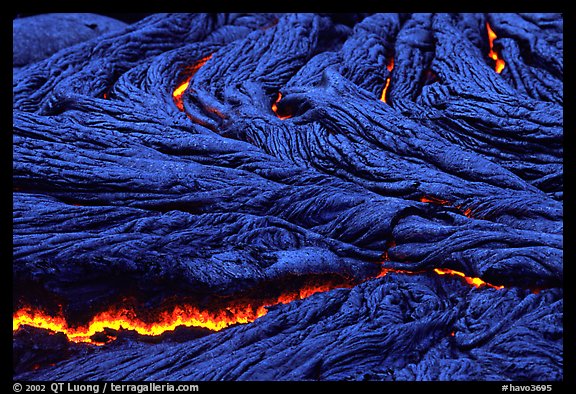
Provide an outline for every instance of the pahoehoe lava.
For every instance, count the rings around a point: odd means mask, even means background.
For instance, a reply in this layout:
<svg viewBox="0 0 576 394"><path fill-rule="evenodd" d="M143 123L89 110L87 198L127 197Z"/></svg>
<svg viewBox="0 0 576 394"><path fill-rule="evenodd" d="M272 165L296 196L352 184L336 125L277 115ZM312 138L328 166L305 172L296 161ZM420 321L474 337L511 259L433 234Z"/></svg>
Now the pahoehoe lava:
<svg viewBox="0 0 576 394"><path fill-rule="evenodd" d="M28 380L563 380L563 310L563 20L561 14L155 14L130 24L89 16L108 25L96 28L85 17L37 16L15 19L13 93L13 317L14 379ZM24 41L43 37L42 25L51 21L68 23L50 32L54 45L42 53Z"/></svg>

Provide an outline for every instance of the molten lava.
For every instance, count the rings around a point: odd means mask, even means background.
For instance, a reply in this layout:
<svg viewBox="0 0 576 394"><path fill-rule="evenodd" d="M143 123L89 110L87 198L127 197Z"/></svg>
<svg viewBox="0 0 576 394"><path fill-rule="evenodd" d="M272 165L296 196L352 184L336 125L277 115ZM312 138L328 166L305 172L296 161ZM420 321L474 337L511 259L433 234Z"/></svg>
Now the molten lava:
<svg viewBox="0 0 576 394"><path fill-rule="evenodd" d="M191 327L201 327L216 331L237 323L247 323L267 313L263 305L253 309L250 305L243 308L230 308L214 313L202 311L193 306L183 305L175 308L169 312L162 312L154 322L148 323L141 320L137 317L133 310L127 309L113 309L97 314L86 327L73 327L68 324L64 317L60 316L52 317L39 310L24 308L16 312L13 317L13 332L23 325L46 329L51 331L64 333L70 341L96 343L90 338L95 334L101 332L106 328L116 330L133 330L142 335L157 336L167 331L171 331L180 326Z"/></svg>
<svg viewBox="0 0 576 394"><path fill-rule="evenodd" d="M37 308L29 307L20 308L13 316L13 332L17 331L20 327L25 325L65 334L70 341L78 343L82 342L102 345L103 343L93 339L95 334L103 332L107 329L116 330L130 330L146 336L157 336L182 326L187 327L200 327L218 331L235 324L243 324L252 322L268 312L267 307L280 304L286 304L296 300L304 299L318 292L324 292L338 288L351 288L352 284L330 281L323 283L308 284L299 289L287 292L273 299L261 300L254 300L245 303L233 302L217 311L207 311L191 305L179 305L168 311L157 313L153 321L146 321L137 316L136 312L130 308L111 308L94 316L88 324L83 326L72 326L67 322L62 313L56 316L51 316ZM439 275L453 275L461 277L469 284L478 287L486 286L501 290L504 286L491 285L479 278L468 277L464 273L444 268L439 268L432 270ZM412 275L424 273L426 271L411 271L386 268L382 267L376 278L381 278L392 272ZM115 336L109 336L108 340L115 340Z"/></svg>
<svg viewBox="0 0 576 394"><path fill-rule="evenodd" d="M57 316L51 316L36 308L25 307L17 311L13 316L13 331L17 330L22 326L26 325L65 334L70 341L90 343L98 345L103 344L91 338L96 334L102 332L106 329L119 330L132 330L141 335L157 336L182 326L187 327L200 327L218 331L235 324L245 324L253 321L267 313L266 307L281 304L286 304L293 301L306 298L318 292L325 292L336 288L351 287L351 285L329 281L325 283L306 285L299 289L287 292L275 298L244 303L236 302L231 303L216 311L203 310L191 305L184 305L176 306L172 310L159 312L153 321L145 321L137 316L136 312L129 308L111 308L94 316L87 325L78 327L70 326L61 313Z"/></svg>
<svg viewBox="0 0 576 394"><path fill-rule="evenodd" d="M387 68L390 73L393 69L394 67L394 58L392 57L390 57L388 62L387 67Z"/></svg>
<svg viewBox="0 0 576 394"><path fill-rule="evenodd" d="M329 291L338 288L350 288L354 285L341 279L337 280L327 278L321 279L308 279L301 287L286 291L278 296L261 299L257 298L247 298L228 301L222 304L219 309L204 310L189 304L177 305L169 309L147 312L146 317L138 315L134 308L126 306L127 302L121 307L112 306L108 310L98 313L85 325L72 325L67 321L62 312L52 316L37 308L31 307L23 307L13 314L13 332L26 325L65 334L70 341L102 345L104 341L94 336L99 333L107 333L107 331L129 330L145 336L157 336L180 327L201 327L214 331L218 331L235 324L243 324L251 322L268 313L267 307L280 304L285 304L306 298L316 293ZM476 287L486 286L499 289L504 286L494 286L478 278L467 277L464 273L448 269L438 268L433 270L437 275L454 275L463 278L467 283ZM425 273L427 271L410 271L382 267L376 278L380 278L392 272L413 275ZM397 246L393 239L386 243L386 250ZM107 343L117 338L112 335L105 335ZM390 261L387 250L383 255L385 261ZM443 202L434 198L433 202Z"/></svg>
<svg viewBox="0 0 576 394"><path fill-rule="evenodd" d="M391 77L387 77L384 88L383 89L380 100L383 102L387 103L386 96L387 98L387 91L390 84ZM388 71L390 72L393 70L394 66L394 59L395 58L391 57L388 62L387 67Z"/></svg>
<svg viewBox="0 0 576 394"><path fill-rule="evenodd" d="M505 60L501 59L498 53L494 48L494 40L498 37L492 29L488 22L486 22L486 26L488 34L489 43L490 49L488 56L495 61L495 70L497 73L501 73L505 66Z"/></svg>
<svg viewBox="0 0 576 394"><path fill-rule="evenodd" d="M183 109L182 95L184 91L188 88L192 76L190 76L180 85L174 90L173 95L174 101L178 108L182 111Z"/></svg>
<svg viewBox="0 0 576 394"><path fill-rule="evenodd" d="M390 78L389 76L386 80L385 86L382 92L382 94L380 100L386 103L387 103L386 99L387 91L388 88L390 83Z"/></svg>
<svg viewBox="0 0 576 394"><path fill-rule="evenodd" d="M465 275L465 274L461 272L443 268L435 268L433 271L439 275L453 275L462 277L467 283L476 287L487 286L499 290L504 288L504 286L496 286L488 283L479 278L475 277L469 277Z"/></svg>
<svg viewBox="0 0 576 394"><path fill-rule="evenodd" d="M384 277L389 273L398 273L411 275L420 274L424 272L425 271L412 271L396 269L382 267L380 272L376 277L376 278L380 278Z"/></svg>
<svg viewBox="0 0 576 394"><path fill-rule="evenodd" d="M420 197L419 201L425 203L430 203L438 205L451 205L450 201L431 196L423 196L421 197ZM459 210L463 215L469 218L473 218L473 213L471 209L469 208L462 210L462 205L458 205L454 207Z"/></svg>
<svg viewBox="0 0 576 394"><path fill-rule="evenodd" d="M479 278L466 276L464 273L457 271L449 269L437 268L432 271L439 275L452 275L462 277L469 284L474 286L478 288L484 286L494 288L499 290L504 288L504 286L496 286L488 283ZM382 267L381 271L375 278L380 278L385 276L389 273L399 273L412 275L425 273L426 271L419 270L421 271L412 271L396 269Z"/></svg>
<svg viewBox="0 0 576 394"><path fill-rule="evenodd" d="M292 115L282 115L278 114L278 108L277 104L281 101L282 97L282 95L279 91L276 99L272 105L272 110L276 115L279 119L284 120L292 117L290 116Z"/></svg>
<svg viewBox="0 0 576 394"><path fill-rule="evenodd" d="M455 208L462 212L463 215L469 218L471 218L473 217L473 213L471 209L469 208L462 210L462 209L461 205L457 205Z"/></svg>
<svg viewBox="0 0 576 394"><path fill-rule="evenodd" d="M194 63L192 66L186 69L186 73L188 76L173 92L172 96L175 104L181 112L184 110L182 96L184 92L188 87L191 79L195 74L207 61L211 59L212 55L203 58Z"/></svg>
<svg viewBox="0 0 576 394"><path fill-rule="evenodd" d="M504 286L498 286L490 284L477 277L467 277L464 273L457 271L449 269L437 268L432 271L439 275L452 275L462 277L466 282L471 285L478 288L484 286L490 287L499 290L504 288ZM427 271L412 271L396 269L382 267L380 273L375 277L380 278L385 276L390 273L399 273L411 275L421 274Z"/></svg>
<svg viewBox="0 0 576 394"><path fill-rule="evenodd" d="M430 196L423 196L420 198L420 202L427 203L431 203L435 204L444 205L449 204L449 201L434 197Z"/></svg>

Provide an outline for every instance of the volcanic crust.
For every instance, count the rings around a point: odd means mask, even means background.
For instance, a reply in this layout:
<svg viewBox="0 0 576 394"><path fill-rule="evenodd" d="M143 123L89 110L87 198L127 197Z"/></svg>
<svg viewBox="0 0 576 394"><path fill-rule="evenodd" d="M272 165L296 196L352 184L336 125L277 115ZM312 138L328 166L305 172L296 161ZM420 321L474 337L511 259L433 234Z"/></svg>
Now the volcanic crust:
<svg viewBox="0 0 576 394"><path fill-rule="evenodd" d="M88 40L70 37L58 52L42 60L20 53L29 63L13 70L13 170L14 378L22 380L562 380L563 19L558 14L156 14ZM75 341L65 331L86 326L96 315L122 309L148 323L156 319L155 312L183 305L196 308L223 326L191 323L191 328L149 335L108 326L94 336ZM41 319L60 319L66 327L47 331L38 323L16 324L19 311ZM27 22L15 20L21 30Z"/></svg>

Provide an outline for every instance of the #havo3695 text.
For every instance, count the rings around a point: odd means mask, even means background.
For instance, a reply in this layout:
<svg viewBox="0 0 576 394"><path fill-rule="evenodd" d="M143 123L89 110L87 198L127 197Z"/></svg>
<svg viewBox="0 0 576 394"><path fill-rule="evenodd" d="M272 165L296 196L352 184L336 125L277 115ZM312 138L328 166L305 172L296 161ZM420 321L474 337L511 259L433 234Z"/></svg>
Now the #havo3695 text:
<svg viewBox="0 0 576 394"><path fill-rule="evenodd" d="M541 384L523 385L516 385L509 383L511 384L506 384L502 385L502 392L508 391L513 392L547 392L552 391L552 385L550 384L545 385Z"/></svg>

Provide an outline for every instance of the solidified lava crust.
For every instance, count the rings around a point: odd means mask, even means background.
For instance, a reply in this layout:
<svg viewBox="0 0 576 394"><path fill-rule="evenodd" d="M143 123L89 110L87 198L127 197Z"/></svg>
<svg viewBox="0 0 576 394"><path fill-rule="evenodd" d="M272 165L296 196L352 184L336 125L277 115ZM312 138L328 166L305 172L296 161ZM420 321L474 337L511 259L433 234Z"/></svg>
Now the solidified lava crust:
<svg viewBox="0 0 576 394"><path fill-rule="evenodd" d="M24 41L47 34L37 26L59 20L57 14L16 19L14 39L13 112L13 185L14 379L25 380L562 380L563 232L563 20L560 14L466 14L155 14L129 25L95 17L87 25L82 17L66 18L67 28L50 30L55 49L40 53ZM94 30L88 36L74 22Z"/></svg>

